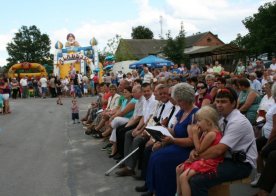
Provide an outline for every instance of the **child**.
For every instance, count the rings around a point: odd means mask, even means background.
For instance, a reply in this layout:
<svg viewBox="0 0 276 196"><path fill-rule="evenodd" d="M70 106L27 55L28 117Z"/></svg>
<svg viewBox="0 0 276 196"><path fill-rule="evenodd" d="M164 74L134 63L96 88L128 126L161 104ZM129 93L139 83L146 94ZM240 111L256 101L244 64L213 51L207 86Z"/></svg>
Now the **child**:
<svg viewBox="0 0 276 196"><path fill-rule="evenodd" d="M88 86L84 81L83 86L84 95L87 96L88 90Z"/></svg>
<svg viewBox="0 0 276 196"><path fill-rule="evenodd" d="M73 99L72 102L72 108L71 106L72 112L72 116L73 124L75 124L75 120L78 120L78 123L80 123L79 118L79 109L77 104L77 100L75 99Z"/></svg>
<svg viewBox="0 0 276 196"><path fill-rule="evenodd" d="M204 106L198 111L196 115L197 123L196 125L191 125L190 131L192 132L193 140L195 148L196 153L198 154L202 153L210 147L219 143L222 137L221 133L218 129L219 116L216 110L209 106ZM177 185L177 195L181 195L190 196L191 194L191 190L189 184L189 179L198 173L207 173L211 174L216 173L218 164L223 161L223 157L212 159L202 159L194 161L188 160L176 167ZM202 133L200 139L199 137L199 133Z"/></svg>

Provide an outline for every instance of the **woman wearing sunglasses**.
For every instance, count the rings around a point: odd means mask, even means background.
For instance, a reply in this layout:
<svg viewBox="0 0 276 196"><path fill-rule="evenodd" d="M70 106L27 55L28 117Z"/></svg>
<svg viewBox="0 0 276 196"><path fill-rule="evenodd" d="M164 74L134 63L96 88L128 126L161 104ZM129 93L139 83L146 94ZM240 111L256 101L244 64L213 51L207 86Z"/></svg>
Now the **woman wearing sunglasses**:
<svg viewBox="0 0 276 196"><path fill-rule="evenodd" d="M205 82L199 81L196 86L197 90L197 94L195 98L195 104L198 108L202 108L200 107L211 104L212 100L212 96L207 93L207 84Z"/></svg>

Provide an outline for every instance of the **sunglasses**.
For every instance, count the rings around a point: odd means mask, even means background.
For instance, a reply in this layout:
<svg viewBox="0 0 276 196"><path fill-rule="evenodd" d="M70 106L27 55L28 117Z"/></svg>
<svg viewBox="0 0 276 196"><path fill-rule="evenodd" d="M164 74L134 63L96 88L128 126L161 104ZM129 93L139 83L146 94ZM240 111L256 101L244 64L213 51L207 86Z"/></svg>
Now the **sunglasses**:
<svg viewBox="0 0 276 196"><path fill-rule="evenodd" d="M200 89L205 89L205 87L203 86L197 86L198 91Z"/></svg>

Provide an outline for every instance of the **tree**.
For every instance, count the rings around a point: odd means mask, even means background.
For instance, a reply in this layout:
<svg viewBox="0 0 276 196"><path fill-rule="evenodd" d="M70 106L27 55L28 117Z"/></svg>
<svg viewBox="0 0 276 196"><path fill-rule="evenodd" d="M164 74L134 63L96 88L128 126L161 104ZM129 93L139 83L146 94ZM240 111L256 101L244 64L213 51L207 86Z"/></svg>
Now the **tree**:
<svg viewBox="0 0 276 196"><path fill-rule="evenodd" d="M8 68L14 64L18 63L19 62L27 62L44 64L53 65L53 55L50 54L51 43L48 35L46 34L41 34L40 30L34 25L29 27L25 26L22 26L16 34L15 32L15 36L13 39L10 43L8 43L6 48L8 52L9 56L9 58L7 58L8 63L7 66Z"/></svg>
<svg viewBox="0 0 276 196"><path fill-rule="evenodd" d="M121 35L116 34L115 37L112 38L108 40L107 44L102 51L98 51L99 56L99 60L102 64L104 61L106 56L112 55L115 56L115 53L119 44L121 39Z"/></svg>
<svg viewBox="0 0 276 196"><path fill-rule="evenodd" d="M175 39L172 38L169 31L167 35L167 42L163 49L164 54L172 61L175 63L180 64L186 62L188 58L186 54L184 53L185 47L185 33L184 28L182 22L180 31L178 35Z"/></svg>
<svg viewBox="0 0 276 196"><path fill-rule="evenodd" d="M275 24L276 18L276 0L265 4L259 7L258 12L252 16L247 17L242 21L246 28L248 29L249 33L243 37L239 36L234 41L240 46L247 49L248 54L257 56L258 55L267 52L271 57L271 54L276 52L276 22Z"/></svg>
<svg viewBox="0 0 276 196"><path fill-rule="evenodd" d="M153 39L154 36L152 31L148 28L143 26L136 26L138 27L134 27L133 26L131 35L132 39Z"/></svg>

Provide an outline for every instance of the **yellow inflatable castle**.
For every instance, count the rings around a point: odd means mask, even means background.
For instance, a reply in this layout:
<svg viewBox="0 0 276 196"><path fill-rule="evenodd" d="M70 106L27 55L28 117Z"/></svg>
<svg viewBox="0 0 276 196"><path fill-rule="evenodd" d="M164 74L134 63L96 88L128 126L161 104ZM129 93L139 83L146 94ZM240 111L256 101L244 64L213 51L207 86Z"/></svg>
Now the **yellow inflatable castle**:
<svg viewBox="0 0 276 196"><path fill-rule="evenodd" d="M67 42L65 44L65 48L63 48L63 44L59 41L57 41L55 45L56 51L54 55L54 75L58 76L61 78L63 78L69 75L72 69L73 69L81 73L88 75L94 71L92 70L97 70L99 66L99 61L98 54L96 46L97 46L97 42L95 38L90 39L90 46L82 47L80 45L76 40L74 34L70 33L69 33L66 38L67 38Z"/></svg>

